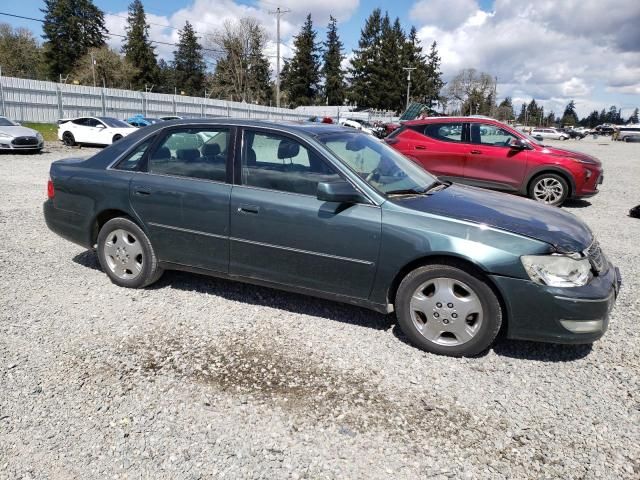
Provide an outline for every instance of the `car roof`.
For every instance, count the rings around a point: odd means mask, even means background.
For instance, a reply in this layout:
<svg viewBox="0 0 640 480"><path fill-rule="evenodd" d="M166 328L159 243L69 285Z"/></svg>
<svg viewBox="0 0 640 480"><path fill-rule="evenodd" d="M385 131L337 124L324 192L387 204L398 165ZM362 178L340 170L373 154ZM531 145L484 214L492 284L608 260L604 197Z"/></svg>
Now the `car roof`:
<svg viewBox="0 0 640 480"><path fill-rule="evenodd" d="M452 116L450 117L444 116L442 117L428 117L423 119L419 119L407 121L403 122L404 125L421 125L431 123L441 123L470 122L492 122L498 124L504 124L504 122L489 117L481 116Z"/></svg>
<svg viewBox="0 0 640 480"><path fill-rule="evenodd" d="M331 124L303 121L279 120L280 121L251 119L237 119L225 117L218 117L216 118L176 119L150 125L148 131L153 131L150 129L163 129L170 126L207 125L213 125L217 124L233 126L256 127L269 127L276 128L282 131L297 134L302 133L311 136L317 136L322 134L343 133L346 131L351 132L359 132L352 129L348 129L336 124Z"/></svg>

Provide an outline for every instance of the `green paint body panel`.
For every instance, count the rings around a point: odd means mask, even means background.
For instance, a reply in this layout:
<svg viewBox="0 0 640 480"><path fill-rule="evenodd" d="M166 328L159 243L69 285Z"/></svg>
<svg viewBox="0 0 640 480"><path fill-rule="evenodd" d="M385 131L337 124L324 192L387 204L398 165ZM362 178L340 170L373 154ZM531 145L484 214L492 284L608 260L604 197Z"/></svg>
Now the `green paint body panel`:
<svg viewBox="0 0 640 480"><path fill-rule="evenodd" d="M314 126L223 120L168 121L142 129L88 159L55 161L50 169L56 195L44 203L44 217L50 229L67 239L90 249L95 244L98 219L105 215L127 215L136 221L150 238L162 267L192 271L285 289L364 306L379 311L390 311L395 288L408 266L426 263L431 259L445 257L467 262L481 271L500 296L506 311L508 337L569 343L594 341L605 332L574 334L560 326L559 319L607 319L620 284L619 272L607 262L606 270L583 288L549 288L530 281L519 258L523 255L546 254L575 246L577 252L587 247L593 236L585 225L565 213L543 209L510 196L488 192L481 199L475 190L452 186L449 193L413 201L391 201L372 188L318 142L317 135L328 130ZM369 200L362 204L346 205L324 202L311 195L287 193L242 185L237 180L241 128L273 130L292 137L321 156ZM228 182L223 182L113 169L112 165L146 139L158 137L184 125L226 125L231 129L234 146L227 160ZM573 235L557 235L559 243L554 242L554 231L572 229ZM530 207L532 220L522 213ZM483 202L472 213L474 202Z"/></svg>

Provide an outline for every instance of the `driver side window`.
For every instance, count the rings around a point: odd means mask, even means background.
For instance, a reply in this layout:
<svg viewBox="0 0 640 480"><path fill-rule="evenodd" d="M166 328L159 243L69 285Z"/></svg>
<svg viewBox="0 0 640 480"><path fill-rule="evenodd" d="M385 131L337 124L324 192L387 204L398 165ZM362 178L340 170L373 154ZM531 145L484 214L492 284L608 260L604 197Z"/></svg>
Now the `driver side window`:
<svg viewBox="0 0 640 480"><path fill-rule="evenodd" d="M502 147L508 147L513 140L517 139L517 137L506 130L495 125L487 124L475 124L471 123L471 136L474 143L478 143L484 145Z"/></svg>
<svg viewBox="0 0 640 480"><path fill-rule="evenodd" d="M317 183L322 182L340 181L340 177L332 167L314 152L292 138L275 134L246 130L243 135L242 158L242 184L250 186L292 193L311 195L315 196L317 192Z"/></svg>

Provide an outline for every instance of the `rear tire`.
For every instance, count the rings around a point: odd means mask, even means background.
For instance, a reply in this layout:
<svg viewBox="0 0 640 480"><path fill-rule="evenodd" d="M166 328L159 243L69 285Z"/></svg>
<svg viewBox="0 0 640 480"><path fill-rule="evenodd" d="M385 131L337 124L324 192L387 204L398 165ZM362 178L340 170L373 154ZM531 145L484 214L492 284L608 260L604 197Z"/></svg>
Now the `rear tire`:
<svg viewBox="0 0 640 480"><path fill-rule="evenodd" d="M412 343L416 346L432 353L457 357L477 355L486 350L494 343L502 324L502 308L496 295L483 277L461 265L453 264L433 264L420 267L410 273L402 280L396 296L395 307L399 326Z"/></svg>
<svg viewBox="0 0 640 480"><path fill-rule="evenodd" d="M552 173L543 173L532 180L529 186L528 195L533 200L552 206L559 206L565 201L569 194L569 187L567 181L560 175Z"/></svg>
<svg viewBox="0 0 640 480"><path fill-rule="evenodd" d="M63 133L62 138L63 143L67 146L75 146L76 144L74 136L71 132L67 131Z"/></svg>
<svg viewBox="0 0 640 480"><path fill-rule="evenodd" d="M97 252L99 261L104 271L115 285L130 288L143 288L157 281L161 276L163 272L159 266L152 244L142 229L132 221L126 218L118 217L106 222L99 232L97 242Z"/></svg>

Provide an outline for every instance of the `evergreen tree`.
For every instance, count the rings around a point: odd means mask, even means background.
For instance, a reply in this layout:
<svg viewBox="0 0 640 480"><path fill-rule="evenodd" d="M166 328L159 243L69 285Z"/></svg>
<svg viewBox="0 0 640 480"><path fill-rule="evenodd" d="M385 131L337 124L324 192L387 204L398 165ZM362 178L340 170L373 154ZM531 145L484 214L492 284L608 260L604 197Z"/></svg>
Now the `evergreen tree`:
<svg viewBox="0 0 640 480"><path fill-rule="evenodd" d="M605 111L604 107L600 112L598 116L598 122L599 124L606 123L607 119L606 109Z"/></svg>
<svg viewBox="0 0 640 480"><path fill-rule="evenodd" d="M425 95L426 103L441 101L441 91L445 84L446 83L442 80L441 63L441 58L438 53L436 40L431 45L429 53L426 58L427 66L426 68L427 72L427 83Z"/></svg>
<svg viewBox="0 0 640 480"><path fill-rule="evenodd" d="M638 124L640 119L639 118L639 109L636 107L631 115L628 120L627 123L632 124Z"/></svg>
<svg viewBox="0 0 640 480"><path fill-rule="evenodd" d="M126 32L126 38L122 46L122 50L128 62L137 68L138 73L131 78L131 84L134 89L143 89L158 84L158 67L154 50L149 39L149 26L146 22L146 15L141 0L135 0L129 5Z"/></svg>
<svg viewBox="0 0 640 480"><path fill-rule="evenodd" d="M175 79L176 85L179 91L183 91L188 95L200 96L204 93L205 71L206 65L203 59L202 52L202 48L199 43L192 25L187 20L184 27L179 33L179 39L177 48L174 52L174 56L173 67L175 71Z"/></svg>
<svg viewBox="0 0 640 480"><path fill-rule="evenodd" d="M396 111L403 111L406 106L406 90L408 78L401 74L405 65L405 59L403 55L406 51L406 38L398 18L397 17L392 25L389 17L386 12L381 23L381 38L380 55L378 63L373 67L374 85L385 86L379 91L382 93L376 103L370 106L374 108Z"/></svg>
<svg viewBox="0 0 640 480"><path fill-rule="evenodd" d="M507 97L498 105L496 116L498 120L504 121L513 120L514 116L513 105L511 97Z"/></svg>
<svg viewBox="0 0 640 480"><path fill-rule="evenodd" d="M325 92L326 100L329 105L342 105L345 98L345 91L346 87L344 77L344 73L341 64L345 56L342 51L343 45L339 38L337 30L337 20L331 15L327 29L327 39L324 43L323 66L322 71L325 81Z"/></svg>
<svg viewBox="0 0 640 480"><path fill-rule="evenodd" d="M159 59L158 64L157 83L158 87L153 90L163 93L175 93L175 76L173 67L167 62L163 59Z"/></svg>
<svg viewBox="0 0 640 480"><path fill-rule="evenodd" d="M414 68L411 75L411 99L423 103L428 103L427 94L427 73L426 58L423 52L420 40L417 36L417 29L412 26L406 39L404 56L403 61L403 66Z"/></svg>
<svg viewBox="0 0 640 480"><path fill-rule="evenodd" d="M270 80L270 65L268 60L264 54L264 50L266 41L266 36L260 27L257 25L249 31L248 73L247 88L249 95L249 101L267 105L274 94Z"/></svg>
<svg viewBox="0 0 640 480"><path fill-rule="evenodd" d="M317 101L320 85L320 60L319 47L316 42L316 33L313 29L311 15L309 14L298 35L294 37L294 54L292 59L285 62L285 68L281 74L281 79L287 94L288 101L293 107L301 105L312 105Z"/></svg>
<svg viewBox="0 0 640 480"><path fill-rule="evenodd" d="M69 73L78 60L87 53L90 48L104 46L107 32L104 23L104 13L95 6L91 0L44 0L45 6L41 10L44 14L43 33L44 43L44 56L49 75L56 78L61 74Z"/></svg>
<svg viewBox="0 0 640 480"><path fill-rule="evenodd" d="M551 127L549 126L553 126L556 122L556 119L555 114L552 110L545 119L545 125Z"/></svg>
<svg viewBox="0 0 640 480"><path fill-rule="evenodd" d="M382 16L381 11L378 7L368 17L362 30L357 49L354 50L349 71L351 86L349 97L361 107L379 107L386 90L384 84L381 84L375 70L379 64L382 32ZM398 76L398 71L393 73Z"/></svg>
<svg viewBox="0 0 640 480"><path fill-rule="evenodd" d="M526 102L522 104L520 112L517 118L517 122L521 124L526 125L526 119L527 121L526 114L527 108L527 104Z"/></svg>
<svg viewBox="0 0 640 480"><path fill-rule="evenodd" d="M575 103L572 99L565 108L561 121L562 125L578 125L578 117L575 108Z"/></svg>

